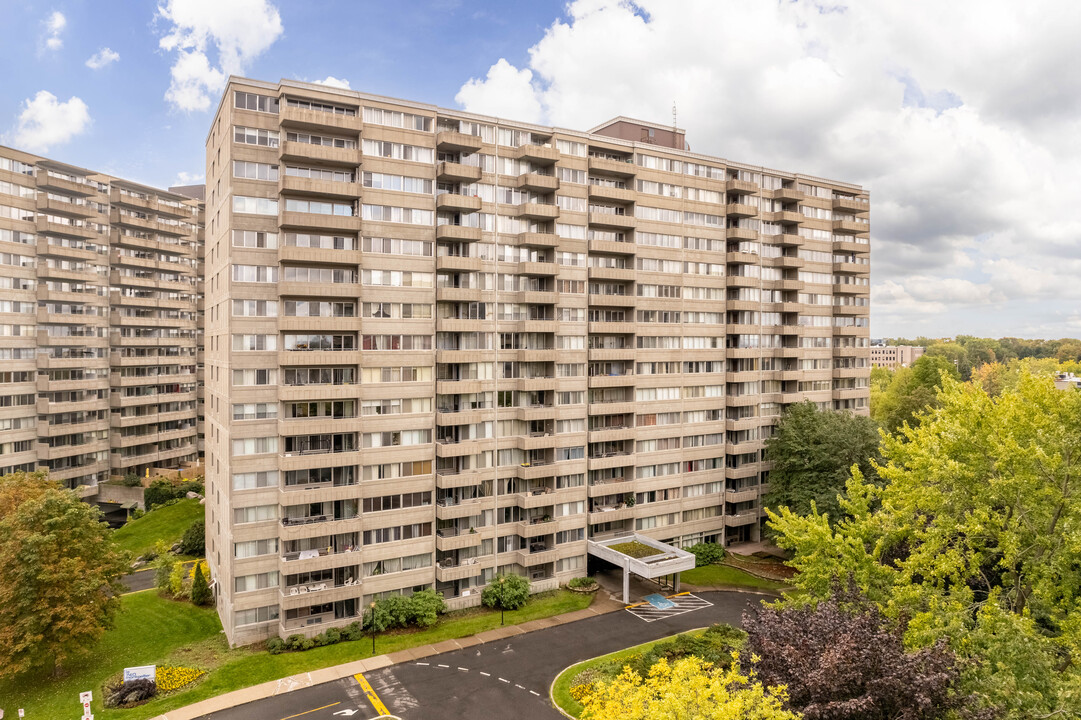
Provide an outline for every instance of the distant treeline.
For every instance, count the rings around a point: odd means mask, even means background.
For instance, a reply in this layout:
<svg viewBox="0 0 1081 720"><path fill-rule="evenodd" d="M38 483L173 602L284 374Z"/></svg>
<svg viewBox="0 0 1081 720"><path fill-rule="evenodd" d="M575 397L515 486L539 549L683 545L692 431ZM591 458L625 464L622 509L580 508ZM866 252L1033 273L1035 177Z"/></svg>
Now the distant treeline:
<svg viewBox="0 0 1081 720"><path fill-rule="evenodd" d="M1064 369L1071 370L1071 364L1081 363L1081 339L1065 338L1056 340L1026 339L1008 337L997 339L960 335L953 339L937 339L920 336L916 338L893 338L885 340L888 345L913 345L927 347L927 354L944 357L955 364L963 380L970 379L973 370L989 363L1007 363L1012 360L1022 359L1053 360L1065 364ZM1081 370L1080 365L1075 371Z"/></svg>

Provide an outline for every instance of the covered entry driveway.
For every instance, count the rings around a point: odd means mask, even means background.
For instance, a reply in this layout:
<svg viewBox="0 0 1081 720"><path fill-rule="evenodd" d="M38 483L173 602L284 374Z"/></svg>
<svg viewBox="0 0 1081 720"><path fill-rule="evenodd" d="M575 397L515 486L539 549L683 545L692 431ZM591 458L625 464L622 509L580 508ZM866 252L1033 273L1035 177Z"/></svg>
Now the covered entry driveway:
<svg viewBox="0 0 1081 720"><path fill-rule="evenodd" d="M651 580L673 574L675 592L679 592L679 572L695 568L695 556L691 553L648 537L636 534L601 540L588 540L586 549L589 554L609 562L621 568L623 572L623 603L630 603L629 585L631 573ZM628 543L635 543L638 557L633 557L615 548ZM650 548L655 552L651 554L646 554Z"/></svg>

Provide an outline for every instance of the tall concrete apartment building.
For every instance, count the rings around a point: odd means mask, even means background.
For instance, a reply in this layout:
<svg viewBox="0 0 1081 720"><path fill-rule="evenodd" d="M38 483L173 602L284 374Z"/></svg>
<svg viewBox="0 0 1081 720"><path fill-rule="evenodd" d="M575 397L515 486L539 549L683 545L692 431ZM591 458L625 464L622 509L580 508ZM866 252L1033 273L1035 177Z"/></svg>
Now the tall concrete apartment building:
<svg viewBox="0 0 1081 720"><path fill-rule="evenodd" d="M0 473L47 468L51 477L92 496L97 484L110 476L197 460L198 258L201 233L198 202L190 198L0 146Z"/></svg>
<svg viewBox="0 0 1081 720"><path fill-rule="evenodd" d="M206 360L208 554L224 627L232 643L320 630L354 620L366 602L383 595L434 586L454 608L479 602L479 590L499 571L523 574L540 590L586 572L591 541L634 533L682 547L704 539L729 544L759 539L761 494L769 474L762 447L784 406L801 400L866 414L868 395L869 196L859 186L736 163L687 151L682 130L621 118L585 132L543 127L300 82L271 83L231 78L207 139Z"/></svg>

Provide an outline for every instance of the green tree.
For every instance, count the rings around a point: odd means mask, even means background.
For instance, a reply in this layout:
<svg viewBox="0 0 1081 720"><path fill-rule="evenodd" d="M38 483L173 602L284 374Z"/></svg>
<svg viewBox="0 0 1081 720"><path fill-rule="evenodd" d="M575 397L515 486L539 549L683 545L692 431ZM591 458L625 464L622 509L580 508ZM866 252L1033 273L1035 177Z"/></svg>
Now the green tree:
<svg viewBox="0 0 1081 720"><path fill-rule="evenodd" d="M50 667L56 673L65 661L91 648L109 626L120 605L119 596L124 589L119 579L130 568L130 556L115 545L110 528L101 521L101 512L41 473L16 473L0 477L0 677L11 677L36 668Z"/></svg>
<svg viewBox="0 0 1081 720"><path fill-rule="evenodd" d="M766 688L754 679L753 674L742 674L738 662L726 669L721 669L690 655L671 664L665 658L656 663L645 678L627 666L612 682L601 681L591 688L583 698L582 720L668 720L672 718L684 718L696 720L799 720L799 715L783 708L784 688Z"/></svg>
<svg viewBox="0 0 1081 720"><path fill-rule="evenodd" d="M811 401L791 405L785 410L773 436L765 441L767 457L771 462L770 489L764 500L765 505L772 508L786 506L800 514L809 513L814 502L821 511L835 518L840 515L837 496L843 493L852 466L856 465L869 477L875 476L871 461L878 458L879 435L875 423L869 418L841 411L820 410Z"/></svg>
<svg viewBox="0 0 1081 720"><path fill-rule="evenodd" d="M925 356L943 358L957 370L960 378L966 380L970 378L972 369L972 364L966 348L958 342L937 342L926 346Z"/></svg>
<svg viewBox="0 0 1081 720"><path fill-rule="evenodd" d="M888 387L878 398L872 409L873 417L882 429L889 433L895 432L906 423L918 425L923 411L937 406L942 374L954 379L959 379L959 372L952 362L941 356L926 354L915 361L910 368L898 368Z"/></svg>
<svg viewBox="0 0 1081 720"><path fill-rule="evenodd" d="M205 519L200 519L193 522L184 532L180 545L180 550L183 554L200 557L205 555Z"/></svg>
<svg viewBox="0 0 1081 720"><path fill-rule="evenodd" d="M192 581L190 598L193 605L200 606L207 604L211 598L211 594L205 577L199 563L196 563Z"/></svg>
<svg viewBox="0 0 1081 720"><path fill-rule="evenodd" d="M883 442L880 488L854 471L842 508L847 516L833 526L820 512L802 516L785 509L769 515L779 545L793 552L790 564L800 571L794 581L812 599L829 597L833 579L849 577L892 618L910 617L905 637L908 646L923 649L942 639L964 660L962 675L966 687L1015 718L1081 716L1081 592L1081 393L1056 391L1050 378L1021 373L1016 389L991 398L979 385L945 381L938 409Z"/></svg>
<svg viewBox="0 0 1081 720"><path fill-rule="evenodd" d="M161 590L171 590L170 580L177 562L176 557L171 552L168 544L162 540L158 540L155 545L155 550L156 556L152 563L155 573L155 587Z"/></svg>
<svg viewBox="0 0 1081 720"><path fill-rule="evenodd" d="M508 610L514 610L524 605L528 598L530 589L529 582L523 577L512 574L497 574L482 592L482 603L489 607L498 607L501 611Z"/></svg>

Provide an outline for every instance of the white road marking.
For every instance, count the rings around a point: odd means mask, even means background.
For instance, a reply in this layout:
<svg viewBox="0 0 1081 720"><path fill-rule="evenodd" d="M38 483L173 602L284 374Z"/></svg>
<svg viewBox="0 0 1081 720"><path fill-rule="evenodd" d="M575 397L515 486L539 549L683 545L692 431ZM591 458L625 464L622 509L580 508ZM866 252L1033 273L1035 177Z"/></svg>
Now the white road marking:
<svg viewBox="0 0 1081 720"><path fill-rule="evenodd" d="M510 681L501 677L497 679L499 679L502 682L510 684Z"/></svg>
<svg viewBox="0 0 1081 720"><path fill-rule="evenodd" d="M529 692L534 695L539 697L539 693L535 692L537 691L530 690Z"/></svg>
<svg viewBox="0 0 1081 720"><path fill-rule="evenodd" d="M485 672L481 671L480 673L481 675L486 677L490 677L490 673Z"/></svg>
<svg viewBox="0 0 1081 720"><path fill-rule="evenodd" d="M694 595L689 594L670 598L675 605L671 608L665 609L659 609L647 604L628 608L627 611L646 622L651 622L684 614L706 607L712 606L712 603Z"/></svg>
<svg viewBox="0 0 1081 720"><path fill-rule="evenodd" d="M423 662L417 662L416 665L423 666L429 666L429 663Z"/></svg>
<svg viewBox="0 0 1081 720"><path fill-rule="evenodd" d="M458 666L458 670L465 672L469 672L468 668Z"/></svg>
<svg viewBox="0 0 1081 720"><path fill-rule="evenodd" d="M449 668L449 665L443 664L438 664L437 667L444 668Z"/></svg>

